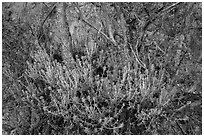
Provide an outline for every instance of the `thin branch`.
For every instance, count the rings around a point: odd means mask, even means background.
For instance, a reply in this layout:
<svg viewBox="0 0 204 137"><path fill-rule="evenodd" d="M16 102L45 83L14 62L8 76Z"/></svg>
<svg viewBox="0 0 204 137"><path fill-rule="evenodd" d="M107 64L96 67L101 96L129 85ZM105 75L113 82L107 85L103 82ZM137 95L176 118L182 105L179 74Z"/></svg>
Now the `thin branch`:
<svg viewBox="0 0 204 137"><path fill-rule="evenodd" d="M41 28L42 27L48 18L53 12L56 8L56 4L55 4L47 15L46 17L41 24Z"/></svg>
<svg viewBox="0 0 204 137"><path fill-rule="evenodd" d="M47 6L45 7L48 8L50 7L44 2L43 1L43 5Z"/></svg>
<svg viewBox="0 0 204 137"><path fill-rule="evenodd" d="M131 50L132 50L137 62L144 68L146 69L146 65L140 60L138 51L138 47L144 34L142 34L140 38L138 38L137 42L135 48L136 46L136 52L133 51L135 50L133 50L131 45L130 48L131 46Z"/></svg>
<svg viewBox="0 0 204 137"><path fill-rule="evenodd" d="M146 68L146 65L140 60L139 55L137 49L139 48L137 48L141 41L144 35L144 33L142 33L142 34L138 39L136 45L136 53L133 49L131 44L130 47L136 60L139 64L141 66L144 68ZM126 30L125 26L126 22L124 18L123 11L123 9L119 9L116 5L114 6L117 12L120 12L118 11L122 10L120 18L122 22L122 28L124 37L125 45L123 46L127 46L128 42L127 41ZM127 52L126 53L127 55Z"/></svg>
<svg viewBox="0 0 204 137"><path fill-rule="evenodd" d="M168 11L178 5L182 3L183 2L178 2L176 3L175 3L165 9L161 11L162 13L160 14L162 14Z"/></svg>
<svg viewBox="0 0 204 137"><path fill-rule="evenodd" d="M126 28L126 23L124 18L124 14L122 12L120 16L122 31L123 31L124 43L124 50L127 58L128 58L127 45L128 41L126 33L127 29Z"/></svg>
<svg viewBox="0 0 204 137"><path fill-rule="evenodd" d="M178 3L175 3L165 9L161 8L159 11L154 17L150 18L148 22L144 25L143 30L144 31L147 29L150 24L151 24L159 17L170 10L171 9L180 4L182 3L180 2L176 2Z"/></svg>
<svg viewBox="0 0 204 137"><path fill-rule="evenodd" d="M114 45L117 45L115 40L113 36L112 27L111 23L112 25L111 20L108 14L105 4L103 2L102 7L102 9L105 15L103 16L105 16L106 24L108 28L109 34L109 38L113 41Z"/></svg>
<svg viewBox="0 0 204 137"><path fill-rule="evenodd" d="M46 21L48 18L53 12L56 8L56 4L55 4L47 15L46 17L41 24L39 30L41 33L43 30L43 26ZM40 33L39 39L41 39L43 35L41 34Z"/></svg>
<svg viewBox="0 0 204 137"><path fill-rule="evenodd" d="M179 121L175 121L177 126L178 126L183 135L187 135L183 128L181 126L178 122Z"/></svg>
<svg viewBox="0 0 204 137"><path fill-rule="evenodd" d="M30 24L28 22L27 24L30 30L32 35L35 37L34 31L33 30Z"/></svg>
<svg viewBox="0 0 204 137"><path fill-rule="evenodd" d="M92 3L88 2L84 3L86 4L80 5L79 6L80 8Z"/></svg>
<svg viewBox="0 0 204 137"><path fill-rule="evenodd" d="M94 26L87 21L83 18L83 15L80 9L76 3L74 3L75 6L79 12L78 11L79 19L90 27L94 29L99 32L101 33L99 34L101 34L108 40L114 44L115 44L113 40L112 42L112 39L107 36L106 34L101 31L100 31Z"/></svg>

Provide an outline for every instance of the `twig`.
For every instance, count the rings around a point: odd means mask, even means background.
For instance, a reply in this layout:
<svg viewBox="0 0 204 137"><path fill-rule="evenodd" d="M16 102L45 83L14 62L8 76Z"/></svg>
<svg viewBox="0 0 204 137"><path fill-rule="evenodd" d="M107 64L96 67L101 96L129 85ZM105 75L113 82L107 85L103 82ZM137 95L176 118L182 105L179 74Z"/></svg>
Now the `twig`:
<svg viewBox="0 0 204 137"><path fill-rule="evenodd" d="M172 8L182 3L183 2L178 2L176 3L175 3L163 10L161 10L162 13L161 14L165 13L166 12Z"/></svg>
<svg viewBox="0 0 204 137"><path fill-rule="evenodd" d="M109 17L107 10L105 6L105 3L102 4L102 9L105 15L103 16L105 16L106 24L108 28L109 33L109 37L113 42L115 46L117 45L115 40L113 36L112 28L111 23L111 19Z"/></svg>
<svg viewBox="0 0 204 137"><path fill-rule="evenodd" d="M144 25L143 30L144 32L146 30L148 26L154 22L157 18L171 9L176 6L182 3L180 2L176 2L178 3L175 3L163 10L163 7L162 10L159 11L153 18L149 19L149 21Z"/></svg>
<svg viewBox="0 0 204 137"><path fill-rule="evenodd" d="M83 18L83 15L80 9L76 3L74 3L75 6L79 12L78 11L79 19L90 27L94 29L99 32L99 30L94 26L87 21ZM101 34L108 40L114 44L115 44L114 41L111 41L113 40L106 35L106 34L101 31L100 30L100 34Z"/></svg>
<svg viewBox="0 0 204 137"><path fill-rule="evenodd" d="M56 5L54 5L51 10L41 24L39 30L40 32L43 31L43 26L46 21L48 18L53 12L56 8ZM41 39L43 35L42 36L42 32L39 37L39 41Z"/></svg>
<svg viewBox="0 0 204 137"><path fill-rule="evenodd" d="M48 18L52 13L55 9L56 7L56 5L54 5L51 10L46 17L41 24L41 28L42 27Z"/></svg>
<svg viewBox="0 0 204 137"><path fill-rule="evenodd" d="M107 129L116 129L124 127L124 124L123 123L121 124L117 127L114 127L110 128L105 125L103 126Z"/></svg>
<svg viewBox="0 0 204 137"><path fill-rule="evenodd" d="M47 6L45 7L48 8L50 7L44 2L43 1L43 5Z"/></svg>
<svg viewBox="0 0 204 137"><path fill-rule="evenodd" d="M137 39L136 48L136 52L134 51L131 45L130 46L131 49L136 60L139 64L140 65L144 68L146 69L146 65L139 59L139 55L137 49L137 48L139 44L140 39L140 37L138 41Z"/></svg>
<svg viewBox="0 0 204 137"><path fill-rule="evenodd" d="M126 23L124 18L124 14L122 12L120 16L121 21L122 31L123 31L124 41L123 47L125 52L125 54L127 58L128 60L129 58L127 48L128 39L127 38L126 32L127 30L125 24ZM116 7L117 7L117 6L116 5ZM118 10L119 12L119 9Z"/></svg>
<svg viewBox="0 0 204 137"><path fill-rule="evenodd" d="M187 135L183 128L181 126L176 119L175 123L176 121L176 124L179 128L183 135Z"/></svg>
<svg viewBox="0 0 204 137"><path fill-rule="evenodd" d="M34 31L33 30L30 24L28 22L27 24L30 30L32 35L35 37Z"/></svg>
<svg viewBox="0 0 204 137"><path fill-rule="evenodd" d="M140 65L144 68L146 68L146 65L139 59L139 55L137 49L138 45L139 45L142 38L143 38L144 33L143 31L141 37L138 38L136 45L136 54L132 47L132 45L130 45L130 47L136 60L139 64ZM126 50L125 50L125 46L127 46L128 42L127 41L126 30L125 26L126 27L125 25L126 21L124 20L124 16L122 12L121 11L121 15L120 18L122 22L122 27L124 38L124 43L125 41L124 46L125 53L126 51L126 55L128 58L127 54L128 54ZM115 8L118 12L120 11L119 7L118 9L116 5Z"/></svg>
<svg viewBox="0 0 204 137"><path fill-rule="evenodd" d="M165 53L165 51L161 49L157 43L155 41L154 44L155 44L157 49L159 49L164 55Z"/></svg>

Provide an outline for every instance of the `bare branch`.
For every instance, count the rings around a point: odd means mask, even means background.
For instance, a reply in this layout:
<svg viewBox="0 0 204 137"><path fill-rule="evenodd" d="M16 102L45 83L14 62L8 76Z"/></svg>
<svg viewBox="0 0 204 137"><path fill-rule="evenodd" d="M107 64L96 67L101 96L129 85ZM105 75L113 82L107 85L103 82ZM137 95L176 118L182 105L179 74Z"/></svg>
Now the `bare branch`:
<svg viewBox="0 0 204 137"><path fill-rule="evenodd" d="M41 24L42 27L48 18L56 8L56 6L55 4L47 15L46 17Z"/></svg>
<svg viewBox="0 0 204 137"><path fill-rule="evenodd" d="M47 14L46 18L43 21L41 24L39 29L39 33L40 34L38 39L41 39L43 35L42 34L41 32L43 31L43 26L46 21L50 15L53 13L53 12L56 9L56 5L53 6L49 13ZM40 33L41 33L41 34Z"/></svg>
<svg viewBox="0 0 204 137"><path fill-rule="evenodd" d="M36 37L35 36L35 34L30 24L28 22L27 24L31 32L32 36Z"/></svg>
<svg viewBox="0 0 204 137"><path fill-rule="evenodd" d="M103 3L102 5L102 9L105 15L105 18L108 29L109 34L109 38L111 39L115 46L116 45L117 45L115 40L113 36L112 26L111 23L111 19L108 14L106 5Z"/></svg>
<svg viewBox="0 0 204 137"><path fill-rule="evenodd" d="M113 40L106 35L106 34L101 31L100 31L94 26L84 19L83 15L80 9L76 3L74 3L75 6L79 12L78 11L79 19L90 27L94 29L99 32L101 33L99 34L101 34L108 40L114 44L115 44Z"/></svg>
<svg viewBox="0 0 204 137"><path fill-rule="evenodd" d="M139 56L137 49L139 49L137 47L139 46L144 35L143 31L140 36L137 40L136 47L136 53L133 49L131 44L130 47L136 60L139 64L141 66L144 68L146 68L145 62L144 64L140 59ZM126 33L126 26L125 25L126 21L125 21L123 13L121 13L120 20L121 18L122 26L123 33L125 44L124 46L128 45L126 44L128 44ZM118 7L116 6L115 6L116 8ZM118 11L120 10L118 9L117 9ZM125 47L124 47L124 51L125 49Z"/></svg>
<svg viewBox="0 0 204 137"><path fill-rule="evenodd" d="M171 9L180 4L182 3L180 2L176 2L178 3L175 3L165 9L161 8L161 10L159 10L159 11L154 17L150 18L148 22L147 21L143 28L143 32L144 31L148 28L149 25L153 23L156 19L167 12Z"/></svg>

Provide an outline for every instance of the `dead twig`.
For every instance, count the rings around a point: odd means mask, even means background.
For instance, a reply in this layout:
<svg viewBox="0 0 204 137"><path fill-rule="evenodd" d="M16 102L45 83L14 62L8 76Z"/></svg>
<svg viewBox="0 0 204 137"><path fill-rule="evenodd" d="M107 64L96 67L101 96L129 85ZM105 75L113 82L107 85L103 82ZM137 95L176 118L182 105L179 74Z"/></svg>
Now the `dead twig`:
<svg viewBox="0 0 204 137"><path fill-rule="evenodd" d="M49 17L53 14L53 12L56 8L56 4L55 4L45 18L41 24L39 28L39 33L40 35L38 37L39 41L43 36L42 32L43 30L43 26L48 18Z"/></svg>
<svg viewBox="0 0 204 137"><path fill-rule="evenodd" d="M140 45L142 37L143 37L144 33L142 33L142 34L138 39L135 46L136 48L136 52L134 51L131 45L130 46L131 49L136 60L139 64L141 66L146 69L146 67L145 63L144 63L140 60L138 50L138 46Z"/></svg>
<svg viewBox="0 0 204 137"><path fill-rule="evenodd" d="M78 8L78 4L74 3L74 5L77 9L78 11L79 19L90 27L96 30L97 31L101 33L99 34L101 34L108 40L112 43L115 44L115 42L104 33L101 31L100 31L94 26L87 21L85 20L79 7Z"/></svg>
<svg viewBox="0 0 204 137"><path fill-rule="evenodd" d="M56 5L55 4L45 18L41 24L41 28L42 27L50 15L52 15L53 11L56 9Z"/></svg>
<svg viewBox="0 0 204 137"><path fill-rule="evenodd" d="M117 45L115 40L113 36L112 26L111 23L112 25L111 18L109 16L107 9L105 6L105 3L102 4L102 9L104 13L105 18L107 27L108 27L109 37L113 42L115 46Z"/></svg>
<svg viewBox="0 0 204 137"><path fill-rule="evenodd" d="M161 8L161 10L159 10L159 11L156 15L149 19L148 23L147 21L143 28L143 32L144 31L148 28L148 26L154 22L157 18L161 16L167 12L171 9L180 4L182 3L180 2L176 2L178 3L175 3L165 9Z"/></svg>

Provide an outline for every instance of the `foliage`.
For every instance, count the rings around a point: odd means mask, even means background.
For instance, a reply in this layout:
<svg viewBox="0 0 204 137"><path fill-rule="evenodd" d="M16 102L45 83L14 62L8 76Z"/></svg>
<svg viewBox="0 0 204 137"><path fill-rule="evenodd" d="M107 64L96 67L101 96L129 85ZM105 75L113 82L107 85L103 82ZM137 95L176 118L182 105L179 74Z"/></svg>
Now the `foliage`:
<svg viewBox="0 0 204 137"><path fill-rule="evenodd" d="M3 134L54 135L108 135L120 135L179 134L202 134L202 64L202 24L201 3L132 3L124 2L122 3L3 3L2 28L3 71L2 86L2 121Z"/></svg>

